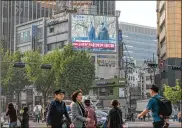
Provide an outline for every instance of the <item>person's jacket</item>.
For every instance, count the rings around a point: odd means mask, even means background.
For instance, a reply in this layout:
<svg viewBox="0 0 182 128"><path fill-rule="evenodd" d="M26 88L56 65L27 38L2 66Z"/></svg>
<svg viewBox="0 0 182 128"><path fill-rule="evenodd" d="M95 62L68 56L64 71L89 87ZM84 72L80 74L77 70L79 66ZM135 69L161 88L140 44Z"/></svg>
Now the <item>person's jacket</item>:
<svg viewBox="0 0 182 128"><path fill-rule="evenodd" d="M90 118L92 120L86 124L86 128L96 128L97 124L97 119L96 114L94 110L91 106L86 106L85 108L88 113L87 119L88 118Z"/></svg>
<svg viewBox="0 0 182 128"><path fill-rule="evenodd" d="M80 106L78 102L74 102L73 104L72 102L71 112L72 110L72 123L73 123L75 128L81 128L85 125L84 124L86 121L85 115L84 115Z"/></svg>
<svg viewBox="0 0 182 128"><path fill-rule="evenodd" d="M114 107L109 111L108 120L108 124L110 128L122 128L123 123L124 125L122 117L122 112L118 107Z"/></svg>
<svg viewBox="0 0 182 128"><path fill-rule="evenodd" d="M99 31L98 40L109 40L109 34L107 28L103 27L105 28L103 28Z"/></svg>
<svg viewBox="0 0 182 128"><path fill-rule="evenodd" d="M23 113L22 120L22 128L29 128L29 114L27 113Z"/></svg>
<svg viewBox="0 0 182 128"><path fill-rule="evenodd" d="M88 34L89 40L95 40L95 28L92 26L89 31Z"/></svg>
<svg viewBox="0 0 182 128"><path fill-rule="evenodd" d="M10 120L10 123L18 121L17 120L17 113L15 109L11 110L8 109L7 113L6 111L6 116L9 116Z"/></svg>
<svg viewBox="0 0 182 128"><path fill-rule="evenodd" d="M65 102L61 101L61 102L57 100L53 101L52 101L49 107L48 115L47 120L48 125L50 125L56 127L60 127L62 125L63 121L63 116L64 114L66 118L69 123L71 124L71 120L67 111L66 105Z"/></svg>

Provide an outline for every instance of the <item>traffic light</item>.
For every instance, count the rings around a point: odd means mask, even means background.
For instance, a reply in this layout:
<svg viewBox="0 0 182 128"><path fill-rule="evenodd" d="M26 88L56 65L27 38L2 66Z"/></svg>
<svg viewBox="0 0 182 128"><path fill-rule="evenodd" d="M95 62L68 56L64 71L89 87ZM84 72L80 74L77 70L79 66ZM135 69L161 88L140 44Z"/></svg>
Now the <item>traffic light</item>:
<svg viewBox="0 0 182 128"><path fill-rule="evenodd" d="M152 63L148 63L148 66L152 68L157 68L158 64Z"/></svg>
<svg viewBox="0 0 182 128"><path fill-rule="evenodd" d="M24 68L25 67L25 63L21 62L15 62L13 66L14 67L20 68Z"/></svg>
<svg viewBox="0 0 182 128"><path fill-rule="evenodd" d="M51 69L52 67L52 65L48 64L42 64L41 67L41 69Z"/></svg>
<svg viewBox="0 0 182 128"><path fill-rule="evenodd" d="M172 66L172 70L182 70L180 66Z"/></svg>

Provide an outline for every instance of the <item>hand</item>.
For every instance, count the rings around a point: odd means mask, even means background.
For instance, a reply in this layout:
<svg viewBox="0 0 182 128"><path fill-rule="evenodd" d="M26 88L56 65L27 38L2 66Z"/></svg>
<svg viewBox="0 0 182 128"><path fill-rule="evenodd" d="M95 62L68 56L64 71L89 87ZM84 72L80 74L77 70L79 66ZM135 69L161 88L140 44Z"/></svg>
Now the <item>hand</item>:
<svg viewBox="0 0 182 128"><path fill-rule="evenodd" d="M70 125L70 128L74 128L74 124L72 122Z"/></svg>
<svg viewBox="0 0 182 128"><path fill-rule="evenodd" d="M90 122L91 119L90 118L86 118L86 121L89 122Z"/></svg>
<svg viewBox="0 0 182 128"><path fill-rule="evenodd" d="M137 118L141 118L141 116L143 115L139 114L138 113Z"/></svg>

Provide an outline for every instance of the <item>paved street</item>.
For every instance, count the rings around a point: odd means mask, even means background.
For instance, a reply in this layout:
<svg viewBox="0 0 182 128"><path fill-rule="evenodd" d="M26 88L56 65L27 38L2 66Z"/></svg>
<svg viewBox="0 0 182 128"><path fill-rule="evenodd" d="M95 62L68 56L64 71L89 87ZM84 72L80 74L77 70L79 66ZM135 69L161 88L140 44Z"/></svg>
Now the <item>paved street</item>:
<svg viewBox="0 0 182 128"><path fill-rule="evenodd" d="M130 122L126 123L127 128L152 128L152 123L150 122ZM30 128L46 128L46 125L42 123L38 124L34 123L31 121L30 122ZM181 128L181 124L177 122L170 122L170 124L169 128ZM8 128L8 124L7 124L2 127L4 128Z"/></svg>
<svg viewBox="0 0 182 128"><path fill-rule="evenodd" d="M152 122L129 122L129 124L128 122L126 126L129 128L152 128ZM169 128L181 128L181 124L176 122L170 122L170 124Z"/></svg>
<svg viewBox="0 0 182 128"><path fill-rule="evenodd" d="M45 123L43 123L37 124L31 121L29 123L30 127L28 128L47 128ZM2 127L4 128L8 128L8 123L7 123Z"/></svg>

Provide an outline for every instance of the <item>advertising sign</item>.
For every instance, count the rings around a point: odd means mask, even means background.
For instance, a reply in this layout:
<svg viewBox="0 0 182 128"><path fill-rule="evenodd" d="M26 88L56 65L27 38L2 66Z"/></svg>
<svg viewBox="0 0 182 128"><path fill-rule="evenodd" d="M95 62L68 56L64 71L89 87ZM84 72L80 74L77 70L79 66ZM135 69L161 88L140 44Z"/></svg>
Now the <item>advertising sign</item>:
<svg viewBox="0 0 182 128"><path fill-rule="evenodd" d="M98 55L97 58L97 62L99 66L110 67L115 67L116 63L116 57L113 55Z"/></svg>
<svg viewBox="0 0 182 128"><path fill-rule="evenodd" d="M116 52L116 17L102 16L84 15L72 15L72 41L73 45L76 50L87 50L90 52Z"/></svg>

